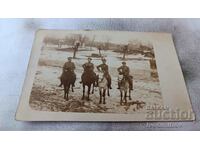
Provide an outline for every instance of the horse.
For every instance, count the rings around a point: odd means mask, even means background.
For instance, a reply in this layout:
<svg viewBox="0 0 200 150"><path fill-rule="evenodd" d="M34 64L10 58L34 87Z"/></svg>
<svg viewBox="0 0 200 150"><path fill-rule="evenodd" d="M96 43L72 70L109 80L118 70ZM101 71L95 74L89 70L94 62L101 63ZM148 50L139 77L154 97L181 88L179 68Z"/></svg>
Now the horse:
<svg viewBox="0 0 200 150"><path fill-rule="evenodd" d="M82 100L86 99L85 98L85 86L89 87L88 88L88 93L87 91L88 95L87 100L91 100L89 99L91 87L93 84L92 93L93 95L94 91L94 87L97 86L97 77L95 73L91 70L86 68L83 73L81 77L82 82L81 80L80 84L81 82L83 87L83 91Z"/></svg>
<svg viewBox="0 0 200 150"><path fill-rule="evenodd" d="M109 89L110 84L109 86L108 83L108 82L106 78L103 73L100 73L98 76L98 81L99 93L100 97L99 104L101 104L102 103L102 99L103 97L103 104L106 104L105 100L106 92L107 91L108 96L110 96Z"/></svg>
<svg viewBox="0 0 200 150"><path fill-rule="evenodd" d="M118 80L119 80L120 92L121 99L120 100L120 105L122 105L124 99L125 103L126 105L127 103L127 93L129 93L129 100L133 99L131 97L131 92L130 85L128 79L123 76L124 75L119 75Z"/></svg>
<svg viewBox="0 0 200 150"><path fill-rule="evenodd" d="M74 92L73 87L75 83L76 79L76 76L72 71L68 70L64 70L64 71L60 79L62 84L64 85L64 99L68 100L69 91L70 87L72 88L72 92Z"/></svg>

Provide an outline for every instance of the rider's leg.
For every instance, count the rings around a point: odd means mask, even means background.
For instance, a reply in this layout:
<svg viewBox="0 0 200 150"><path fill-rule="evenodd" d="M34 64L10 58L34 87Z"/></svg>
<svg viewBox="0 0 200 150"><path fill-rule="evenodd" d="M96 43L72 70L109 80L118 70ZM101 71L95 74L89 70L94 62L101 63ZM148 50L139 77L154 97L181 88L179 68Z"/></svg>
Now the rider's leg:
<svg viewBox="0 0 200 150"><path fill-rule="evenodd" d="M116 89L120 89L120 81L118 81L118 88Z"/></svg>
<svg viewBox="0 0 200 150"><path fill-rule="evenodd" d="M133 90L133 81L132 76L130 76L128 77L130 88L130 90Z"/></svg>
<svg viewBox="0 0 200 150"><path fill-rule="evenodd" d="M78 83L82 84L82 80L84 79L82 79L85 73L84 71L81 77L81 81Z"/></svg>
<svg viewBox="0 0 200 150"><path fill-rule="evenodd" d="M112 89L111 84L111 77L108 73L106 76L106 80L107 78L109 88Z"/></svg>
<svg viewBox="0 0 200 150"><path fill-rule="evenodd" d="M74 71L73 74L76 81L76 75ZM75 87L75 81L72 86Z"/></svg>
<svg viewBox="0 0 200 150"><path fill-rule="evenodd" d="M62 83L63 71L60 77L60 83L59 87L62 87L63 83Z"/></svg>

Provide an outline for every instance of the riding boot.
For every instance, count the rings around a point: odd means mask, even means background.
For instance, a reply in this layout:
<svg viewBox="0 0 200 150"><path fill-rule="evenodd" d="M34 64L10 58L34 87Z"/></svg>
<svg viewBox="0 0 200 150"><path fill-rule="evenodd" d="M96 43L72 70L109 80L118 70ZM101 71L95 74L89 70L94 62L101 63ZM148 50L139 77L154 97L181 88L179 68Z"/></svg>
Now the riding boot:
<svg viewBox="0 0 200 150"><path fill-rule="evenodd" d="M63 84L62 81L63 72L62 75L58 78L60 78L60 85L57 87L62 87Z"/></svg>
<svg viewBox="0 0 200 150"><path fill-rule="evenodd" d="M107 75L106 78L108 82L109 89L112 89L111 84L111 79L110 75Z"/></svg>
<svg viewBox="0 0 200 150"><path fill-rule="evenodd" d="M118 88L116 89L120 89L120 81L118 81Z"/></svg>
<svg viewBox="0 0 200 150"><path fill-rule="evenodd" d="M130 90L133 90L133 80L131 79L129 79Z"/></svg>

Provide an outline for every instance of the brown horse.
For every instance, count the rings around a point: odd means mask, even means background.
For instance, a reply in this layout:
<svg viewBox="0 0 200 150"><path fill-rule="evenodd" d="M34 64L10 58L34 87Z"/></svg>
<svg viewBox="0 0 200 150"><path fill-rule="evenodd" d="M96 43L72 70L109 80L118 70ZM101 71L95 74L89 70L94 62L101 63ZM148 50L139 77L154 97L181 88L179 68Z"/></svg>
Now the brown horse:
<svg viewBox="0 0 200 150"><path fill-rule="evenodd" d="M83 87L83 91L82 100L86 99L85 98L85 89L86 85L88 87L88 91L87 93L88 95L87 100L91 100L89 98L90 94L91 86L93 86L92 89L92 95L94 92L94 87L97 86L97 77L95 73L89 69L86 68L81 77L82 82L81 80L81 82Z"/></svg>
<svg viewBox="0 0 200 150"><path fill-rule="evenodd" d="M122 75L120 75L118 79L119 80L120 90L120 97L121 95L120 104L121 106L123 103L123 99L125 102L126 105L127 103L127 93L129 93L129 100L133 99L131 97L131 91L128 79L127 79Z"/></svg>
<svg viewBox="0 0 200 150"><path fill-rule="evenodd" d="M61 84L65 85L64 86L64 99L68 100L69 91L70 87L72 88L72 92L74 92L73 87L75 83L76 79L76 75L72 72L69 70L64 70L64 71L60 79L61 79Z"/></svg>

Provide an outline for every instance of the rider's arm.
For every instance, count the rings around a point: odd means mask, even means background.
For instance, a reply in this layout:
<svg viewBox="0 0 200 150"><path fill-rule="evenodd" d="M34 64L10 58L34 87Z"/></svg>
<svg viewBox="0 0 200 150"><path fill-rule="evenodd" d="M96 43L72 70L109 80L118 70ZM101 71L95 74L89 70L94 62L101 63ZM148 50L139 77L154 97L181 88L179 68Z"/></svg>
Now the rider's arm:
<svg viewBox="0 0 200 150"><path fill-rule="evenodd" d="M73 64L73 70L75 70L75 67L76 69L74 62Z"/></svg>
<svg viewBox="0 0 200 150"><path fill-rule="evenodd" d="M97 68L98 71L100 71L101 65L98 65Z"/></svg>
<svg viewBox="0 0 200 150"><path fill-rule="evenodd" d="M94 70L94 65L92 63L92 70Z"/></svg>
<svg viewBox="0 0 200 150"><path fill-rule="evenodd" d="M85 64L83 64L82 67L85 68Z"/></svg>
<svg viewBox="0 0 200 150"><path fill-rule="evenodd" d="M64 63L63 67L63 71L64 71L66 67L66 63Z"/></svg>
<svg viewBox="0 0 200 150"><path fill-rule="evenodd" d="M120 72L121 72L122 67L120 67L117 69L119 73Z"/></svg>
<svg viewBox="0 0 200 150"><path fill-rule="evenodd" d="M108 65L106 65L106 68L105 68L108 73Z"/></svg>
<svg viewBox="0 0 200 150"><path fill-rule="evenodd" d="M130 72L130 71L129 67L127 67L128 75Z"/></svg>

